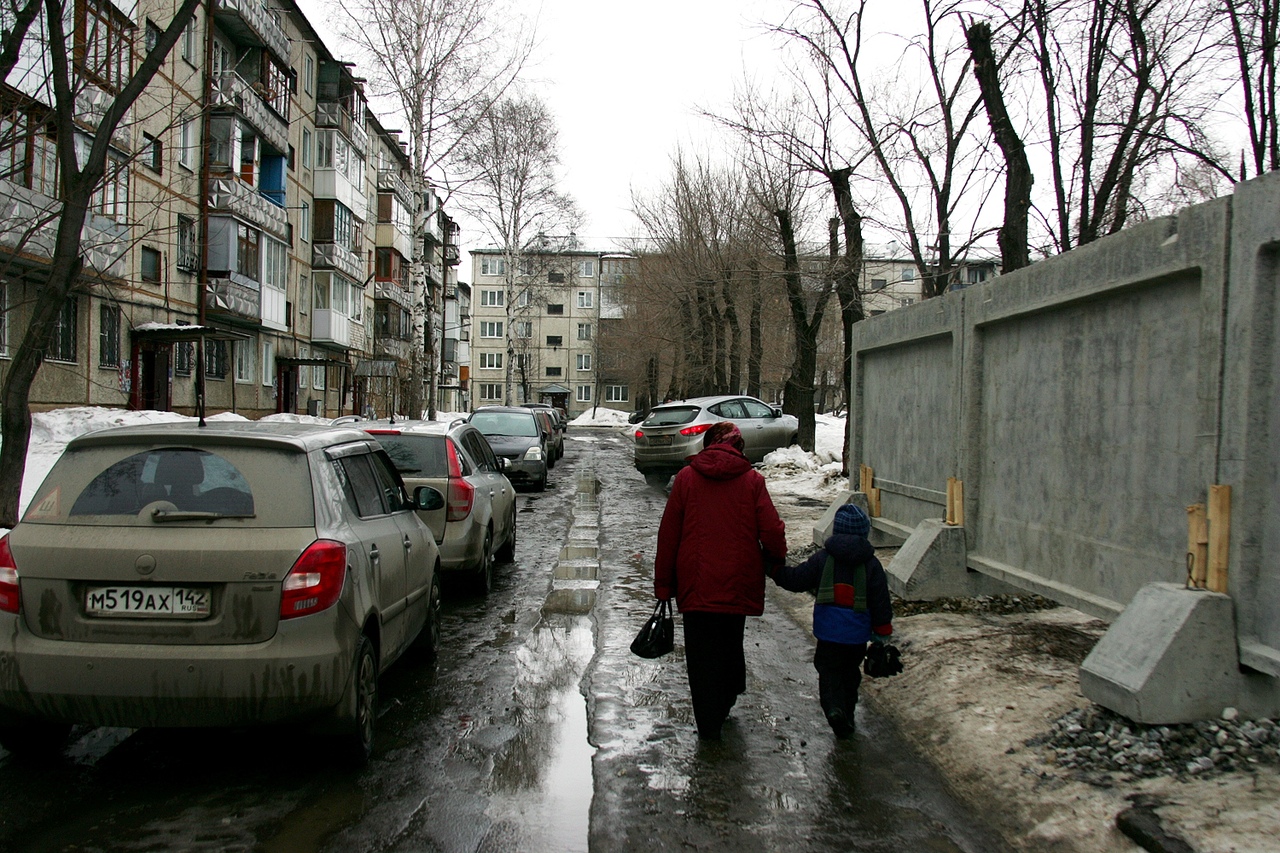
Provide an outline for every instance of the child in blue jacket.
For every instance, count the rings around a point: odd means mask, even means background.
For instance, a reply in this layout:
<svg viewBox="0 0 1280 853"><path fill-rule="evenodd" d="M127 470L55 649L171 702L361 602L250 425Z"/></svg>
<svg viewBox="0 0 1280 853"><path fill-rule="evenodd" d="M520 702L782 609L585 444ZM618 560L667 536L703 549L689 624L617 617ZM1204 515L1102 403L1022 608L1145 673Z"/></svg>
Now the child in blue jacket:
<svg viewBox="0 0 1280 853"><path fill-rule="evenodd" d="M779 566L771 576L780 587L797 592L817 589L813 617L813 633L817 640L814 663L819 679L820 702L827 719L837 737L846 738L854 732L854 713L861 681L860 668L866 654L868 641L887 642L892 633L892 609L885 572L867 538L870 531L870 519L859 507L846 503L835 514L832 534L821 549L799 566Z"/></svg>

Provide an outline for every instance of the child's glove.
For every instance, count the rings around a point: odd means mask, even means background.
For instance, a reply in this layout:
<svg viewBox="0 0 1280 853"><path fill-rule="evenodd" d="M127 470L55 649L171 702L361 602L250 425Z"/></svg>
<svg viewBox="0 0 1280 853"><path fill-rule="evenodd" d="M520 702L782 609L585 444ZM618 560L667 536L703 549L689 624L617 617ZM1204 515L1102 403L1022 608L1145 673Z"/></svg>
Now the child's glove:
<svg viewBox="0 0 1280 853"><path fill-rule="evenodd" d="M869 677L876 678L893 676L903 671L899 650L888 641L888 637L876 635L868 647L864 663L864 671Z"/></svg>

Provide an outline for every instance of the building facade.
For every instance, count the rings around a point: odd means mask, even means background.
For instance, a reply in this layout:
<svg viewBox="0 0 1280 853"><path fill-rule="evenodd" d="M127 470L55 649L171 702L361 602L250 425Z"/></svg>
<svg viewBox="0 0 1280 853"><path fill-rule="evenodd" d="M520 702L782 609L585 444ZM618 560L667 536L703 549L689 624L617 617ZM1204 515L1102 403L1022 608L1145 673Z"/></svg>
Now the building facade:
<svg viewBox="0 0 1280 853"><path fill-rule="evenodd" d="M235 411L253 417L280 411L327 416L396 404L407 365L406 316L412 309L405 273L415 254L430 254L431 239L415 221L440 222L439 205L420 221L414 214L432 201L418 199L400 140L370 112L354 67L333 55L292 0L266 6L253 0L213 0L202 5L111 142L110 164L82 237L83 272L54 327L30 398L33 409L86 404L184 411ZM74 72L76 140L59 140L49 119L56 105L48 83L48 52L35 37L0 92L0 231L0 374L8 368L3 357L27 330L30 305L49 266L60 207L57 150L63 143L88 146L106 106L173 18L173 0L115 4L112 0L75 0L67 30ZM394 376L378 385L369 378L381 370Z"/></svg>
<svg viewBox="0 0 1280 853"><path fill-rule="evenodd" d="M499 249L472 249L471 406L545 402L565 409L571 418L597 406L630 411L631 392L611 365L618 364L623 355L610 349L609 325L623 321L620 291L635 260L632 256L579 249L567 240L564 248L544 246L513 259Z"/></svg>

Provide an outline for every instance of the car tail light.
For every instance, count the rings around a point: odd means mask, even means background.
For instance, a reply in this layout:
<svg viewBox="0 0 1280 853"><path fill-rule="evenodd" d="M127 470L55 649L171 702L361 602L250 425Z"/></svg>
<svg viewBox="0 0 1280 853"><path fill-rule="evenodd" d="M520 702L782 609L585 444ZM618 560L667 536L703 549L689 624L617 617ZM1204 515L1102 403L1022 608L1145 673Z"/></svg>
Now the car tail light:
<svg viewBox="0 0 1280 853"><path fill-rule="evenodd" d="M401 431L397 429L365 429L366 432L373 435L400 435Z"/></svg>
<svg viewBox="0 0 1280 853"><path fill-rule="evenodd" d="M20 605L19 584L18 574L7 535L0 537L0 611L18 614Z"/></svg>
<svg viewBox="0 0 1280 853"><path fill-rule="evenodd" d="M449 476L447 499L446 523L465 519L471 511L474 500L474 487L462 477L461 467L457 457L456 449L451 441L446 441Z"/></svg>
<svg viewBox="0 0 1280 853"><path fill-rule="evenodd" d="M347 548L345 544L330 540L316 540L300 555L283 581L280 614L282 620L306 615L322 611L332 606L339 599L345 580L347 561Z"/></svg>
<svg viewBox="0 0 1280 853"><path fill-rule="evenodd" d="M680 435L690 436L699 435L710 429L715 424L711 423L703 423L680 429Z"/></svg>
<svg viewBox="0 0 1280 853"><path fill-rule="evenodd" d="M636 430L634 437L637 439L643 438L645 433L641 430Z"/></svg>

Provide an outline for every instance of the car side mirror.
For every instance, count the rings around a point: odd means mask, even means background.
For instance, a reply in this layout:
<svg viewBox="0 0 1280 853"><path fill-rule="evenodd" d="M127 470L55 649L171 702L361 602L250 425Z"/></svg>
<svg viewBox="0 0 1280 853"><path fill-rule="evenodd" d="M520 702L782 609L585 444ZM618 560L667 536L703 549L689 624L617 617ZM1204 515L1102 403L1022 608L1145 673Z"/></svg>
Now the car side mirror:
<svg viewBox="0 0 1280 853"><path fill-rule="evenodd" d="M434 511L444 507L445 501L443 494L435 488L428 486L420 486L414 489L414 506L416 510L427 511Z"/></svg>
<svg viewBox="0 0 1280 853"><path fill-rule="evenodd" d="M777 407L773 407L771 410L773 418L780 418L784 415L781 409Z"/></svg>
<svg viewBox="0 0 1280 853"><path fill-rule="evenodd" d="M496 457L497 465L497 471L504 472L508 469L509 461L507 457L500 456Z"/></svg>

